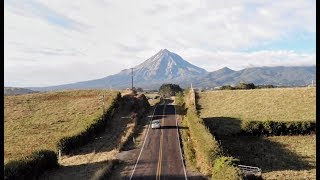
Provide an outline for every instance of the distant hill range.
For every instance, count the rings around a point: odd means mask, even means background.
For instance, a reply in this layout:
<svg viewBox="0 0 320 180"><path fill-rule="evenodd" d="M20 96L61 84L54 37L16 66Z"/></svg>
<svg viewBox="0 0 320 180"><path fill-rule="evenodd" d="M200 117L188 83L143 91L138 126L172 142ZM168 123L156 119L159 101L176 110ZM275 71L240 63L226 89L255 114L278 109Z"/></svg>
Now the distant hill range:
<svg viewBox="0 0 320 180"><path fill-rule="evenodd" d="M258 84L269 84L277 86L304 86L310 84L312 80L315 80L316 74L316 66L290 67L258 67L248 68L238 71L232 70L226 67L216 71L209 72L188 62L178 55L165 49L163 49L142 63L134 67L133 71L134 77L134 86L146 89L157 89L164 83L174 83L178 84L182 87L189 87L191 83L196 87L200 87L202 88L236 84L242 82ZM102 88L123 89L131 87L131 69L125 69L116 74L99 79L55 86L43 87L28 87L28 89L39 91L45 91L71 89L100 89Z"/></svg>
<svg viewBox="0 0 320 180"><path fill-rule="evenodd" d="M259 67L247 68L242 70L236 71L230 69L226 67L216 71L208 73L207 75L198 78L197 81L194 81L194 85L198 87L207 87L227 85L235 85L241 82L248 83L253 83L256 85L263 85L286 86L306 86L311 84L313 79L315 84L316 72L316 66L287 67L281 66L275 67Z"/></svg>
<svg viewBox="0 0 320 180"><path fill-rule="evenodd" d="M24 94L35 93L39 91L35 91L28 89L24 88L10 87L4 87L4 95L15 95Z"/></svg>

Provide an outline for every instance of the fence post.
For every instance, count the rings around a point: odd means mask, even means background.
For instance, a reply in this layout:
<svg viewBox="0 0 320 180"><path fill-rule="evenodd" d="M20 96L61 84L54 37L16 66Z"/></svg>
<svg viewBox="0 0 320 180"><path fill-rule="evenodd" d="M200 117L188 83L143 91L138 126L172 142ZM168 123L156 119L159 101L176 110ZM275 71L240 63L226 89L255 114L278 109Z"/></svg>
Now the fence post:
<svg viewBox="0 0 320 180"><path fill-rule="evenodd" d="M61 160L61 150L59 148L58 153L58 160Z"/></svg>

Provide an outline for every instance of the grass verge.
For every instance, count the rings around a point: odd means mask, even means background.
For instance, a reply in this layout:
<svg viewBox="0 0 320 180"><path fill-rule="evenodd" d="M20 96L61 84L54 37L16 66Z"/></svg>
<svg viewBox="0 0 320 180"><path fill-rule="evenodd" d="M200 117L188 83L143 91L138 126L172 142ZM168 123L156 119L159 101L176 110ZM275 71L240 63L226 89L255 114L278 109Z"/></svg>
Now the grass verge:
<svg viewBox="0 0 320 180"><path fill-rule="evenodd" d="M220 177L215 170L219 169L228 170L230 176L240 179L242 178L238 168L234 164L230 163L225 163L220 167L218 162L224 157L219 144L209 130L204 124L203 121L197 114L195 106L195 94L193 90L186 90L184 101L186 105L187 111L185 116L183 120L183 124L189 128L189 132L183 132L182 136L184 151L186 158L187 164L194 166L202 173L207 176L212 176L212 178ZM177 99L177 103L182 100Z"/></svg>

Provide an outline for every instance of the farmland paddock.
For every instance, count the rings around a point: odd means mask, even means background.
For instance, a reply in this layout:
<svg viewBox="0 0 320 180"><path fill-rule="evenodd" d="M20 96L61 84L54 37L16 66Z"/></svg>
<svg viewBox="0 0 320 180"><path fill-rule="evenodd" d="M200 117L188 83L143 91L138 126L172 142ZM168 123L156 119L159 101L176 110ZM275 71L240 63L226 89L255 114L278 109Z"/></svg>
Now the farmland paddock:
<svg viewBox="0 0 320 180"><path fill-rule="evenodd" d="M286 88L282 89L259 89L253 90L219 91L198 93L196 102L200 104L196 108L205 125L209 128L211 133L216 137L224 154L239 159L241 164L251 166L259 167L262 171L262 178L271 179L315 179L315 133L316 127L315 88Z"/></svg>

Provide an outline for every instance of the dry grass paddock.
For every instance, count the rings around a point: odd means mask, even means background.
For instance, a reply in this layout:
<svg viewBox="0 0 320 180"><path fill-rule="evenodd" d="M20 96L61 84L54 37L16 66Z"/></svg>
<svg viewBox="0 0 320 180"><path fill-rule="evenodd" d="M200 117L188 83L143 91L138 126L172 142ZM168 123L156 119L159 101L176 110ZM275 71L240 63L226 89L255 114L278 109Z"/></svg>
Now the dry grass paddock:
<svg viewBox="0 0 320 180"><path fill-rule="evenodd" d="M115 91L97 90L77 90L73 91L68 91L41 93L13 96L4 96L4 158L6 162L26 156L37 150L45 149L57 151L57 143L62 137L74 135L82 131L93 122L94 119L101 116L103 112L102 103L102 95L105 95L105 108L107 109L110 105L113 99L116 98L117 92Z"/></svg>
<svg viewBox="0 0 320 180"><path fill-rule="evenodd" d="M262 168L262 177L265 179L315 179L316 171L316 146L315 142L316 136L312 135L278 136L262 137L252 136L229 136L233 132L237 132L241 128L241 124L245 121L316 121L316 88L311 87L305 88L286 88L243 90L231 90L204 92L198 94L197 104L200 115L204 122L215 121L215 133L219 135L218 138L224 153L229 154L234 157L239 159L243 165L256 166Z"/></svg>
<svg viewBox="0 0 320 180"><path fill-rule="evenodd" d="M245 120L264 121L268 120L277 121L297 121L310 120L315 121L316 117L316 88L309 87L307 88L285 88L242 90L229 90L205 92L201 92L199 95L198 102L201 118L220 117L235 118L241 120Z"/></svg>
<svg viewBox="0 0 320 180"><path fill-rule="evenodd" d="M236 158L240 159L241 164L260 167L262 170L262 177L265 179L315 179L316 175L316 135L298 136L282 136L264 137L244 136L240 137L232 136L225 136L220 138L221 146L225 153L229 154Z"/></svg>

